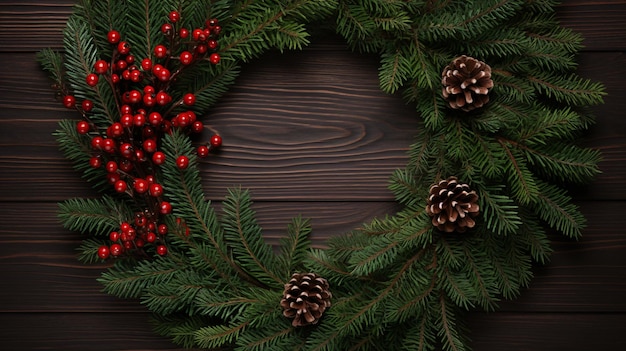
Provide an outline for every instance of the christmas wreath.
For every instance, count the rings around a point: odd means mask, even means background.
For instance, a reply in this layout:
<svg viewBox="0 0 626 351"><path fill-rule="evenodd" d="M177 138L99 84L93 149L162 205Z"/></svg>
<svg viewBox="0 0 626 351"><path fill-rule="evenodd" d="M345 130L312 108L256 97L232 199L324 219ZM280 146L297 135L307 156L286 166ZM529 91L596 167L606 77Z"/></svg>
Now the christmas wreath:
<svg viewBox="0 0 626 351"><path fill-rule="evenodd" d="M244 350L469 350L462 312L475 309L494 310L499 300L515 298L531 279L531 262L546 263L551 251L547 233L558 232L575 239L579 237L585 221L563 186L589 182L598 171L599 152L575 145L576 138L594 121L585 108L602 102L603 86L575 75L576 59L582 37L560 26L554 16L555 1L543 0L197 0L81 0L66 24L63 53L41 50L39 60L52 79L60 100L81 118L61 121L56 136L62 151L102 196L67 200L60 204L60 218L67 229L89 234L80 247L80 259L88 263L108 260L112 263L99 279L107 293L126 298L137 298L153 313L157 332L186 347ZM311 249L308 234L312 231L306 218L294 218L278 248L265 243L247 190L232 188L218 210L206 199L200 182L199 161L221 146L222 138L210 126L211 108L235 81L242 65L269 50L298 50L309 43L308 26L337 31L355 51L380 55L379 81L382 91L401 94L414 107L420 123L407 166L391 174L390 187L402 209L328 241L326 249Z"/></svg>

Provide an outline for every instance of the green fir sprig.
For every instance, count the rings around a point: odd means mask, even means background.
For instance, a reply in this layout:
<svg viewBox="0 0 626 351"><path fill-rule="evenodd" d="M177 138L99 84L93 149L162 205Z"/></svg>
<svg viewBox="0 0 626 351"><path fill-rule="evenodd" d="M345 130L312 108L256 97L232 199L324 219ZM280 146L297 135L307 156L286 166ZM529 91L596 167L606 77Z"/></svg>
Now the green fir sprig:
<svg viewBox="0 0 626 351"><path fill-rule="evenodd" d="M120 255L99 279L109 295L138 299L153 313L156 332L183 346L219 350L469 350L471 345L463 315L470 310L495 310L502 299L515 299L531 280L533 262L548 263L551 251L549 235L555 232L577 240L583 233L586 220L563 185L589 183L598 173L599 152L575 144L593 121L585 108L601 103L605 93L601 84L578 76L574 71L583 38L555 21L555 1L508 1L300 0L102 1L80 0L64 32L64 54L45 49L37 56L59 95L94 102L91 111L69 103L92 128L86 133L76 129L76 121L62 120L55 135L64 154L102 196L96 199L70 199L61 203L59 216L66 229L88 234L80 247L79 259L93 264L115 232L133 222L142 234L163 229L156 246L134 241L125 249L138 255ZM265 242L248 190L233 187L219 206L207 201L201 184L199 154L177 116L188 111L203 117L236 80L242 65L268 52L301 49L311 41L309 25L330 22L353 50L380 55L379 81L382 91L401 94L414 108L420 121L406 167L392 173L389 186L401 208L397 213L376 219L348 233L329 239L326 249L311 249L309 221L298 216L286 225L285 236L275 248ZM148 58L169 67L176 80L158 82L143 66L144 81L125 82L127 89L138 89L147 80L170 95L172 103L147 107L175 125L153 132L165 160L138 161L140 176L153 175L152 182L163 186L164 194L146 196L142 187L111 189L111 174L94 161L94 137L113 138L109 126L122 120L123 105L120 85L104 78L92 87L85 79L100 58L114 65L118 54L106 34L115 29L130 44L137 59ZM489 63L493 84L487 105L468 112L453 109L442 94L442 69L462 54ZM430 186L453 176L477 194L480 217L463 233L438 230L427 207L432 196ZM283 313L281 303L293 273L314 272L329 282L332 305L313 324L297 328ZM221 30L218 61L206 55L185 66L176 55L203 39L163 33L162 26L173 10L182 16L175 30L199 28L210 18L220 19ZM166 44L171 53L161 62L153 51L157 44ZM122 141L133 143L141 134L129 132ZM187 93L194 93L195 104L184 103ZM154 221L152 227L143 225L144 220Z"/></svg>

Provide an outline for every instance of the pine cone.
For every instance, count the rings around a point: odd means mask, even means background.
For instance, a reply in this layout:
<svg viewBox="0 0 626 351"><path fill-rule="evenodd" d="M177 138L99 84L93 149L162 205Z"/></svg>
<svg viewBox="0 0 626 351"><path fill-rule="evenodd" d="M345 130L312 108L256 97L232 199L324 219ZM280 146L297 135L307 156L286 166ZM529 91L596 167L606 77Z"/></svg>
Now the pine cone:
<svg viewBox="0 0 626 351"><path fill-rule="evenodd" d="M456 177L449 177L449 178L431 186L426 208L427 213L432 217L432 224L442 231L447 232L455 232L463 233L469 228L473 228L475 224L474 218L479 214L478 196L475 191L471 190L467 184L460 183Z"/></svg>
<svg viewBox="0 0 626 351"><path fill-rule="evenodd" d="M292 324L295 327L317 324L323 313L331 304L330 300L332 295L329 289L329 285L326 279L320 277L314 273L295 273L285 287L281 304L284 310L283 315L289 318L294 318Z"/></svg>
<svg viewBox="0 0 626 351"><path fill-rule="evenodd" d="M493 82L491 78L491 70L490 66L483 62L464 55L457 58L443 70L442 76L443 92L444 97L452 108L456 109L460 109L467 112L485 105L489 100L489 89L493 87Z"/></svg>

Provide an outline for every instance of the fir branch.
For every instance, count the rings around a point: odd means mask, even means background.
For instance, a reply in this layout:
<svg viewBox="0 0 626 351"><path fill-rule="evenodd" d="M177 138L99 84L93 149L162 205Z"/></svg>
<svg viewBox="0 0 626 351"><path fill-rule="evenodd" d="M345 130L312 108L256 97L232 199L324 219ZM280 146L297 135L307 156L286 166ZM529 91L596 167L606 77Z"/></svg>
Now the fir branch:
<svg viewBox="0 0 626 351"><path fill-rule="evenodd" d="M113 295L124 298L140 298L144 293L146 288L157 285L165 284L175 278L181 271L181 267L178 261L172 258L172 254L167 258L161 258L155 261L142 261L131 264L122 260L118 261L113 268L102 274L97 280L100 284L104 285L104 292Z"/></svg>
<svg viewBox="0 0 626 351"><path fill-rule="evenodd" d="M219 224L214 210L205 199L200 180L196 157L192 152L191 142L185 135L177 131L163 138L163 148L166 153L166 161L162 169L164 187L170 189L169 196L172 204L180 217L185 218L193 236L207 242L209 245L197 244L189 240L188 242L192 247L197 259L213 268L221 276L227 281L231 281L233 276L238 276L233 272L238 272L241 276L249 278L238 266L229 255L223 237L223 230ZM181 155L189 155L189 165L187 169L182 170L177 167L175 163L176 158Z"/></svg>
<svg viewBox="0 0 626 351"><path fill-rule="evenodd" d="M254 212L251 207L252 203L250 197L249 192L237 187L233 189L229 189L228 194L223 204L224 215L222 221L222 225L225 233L224 238L228 243L236 260L242 269L246 271L248 275L269 286L280 287L284 285L285 281L281 276L278 269L279 265L272 249L262 238L262 230L256 221Z"/></svg>
<svg viewBox="0 0 626 351"><path fill-rule="evenodd" d="M439 304L440 308L438 321L437 321L440 326L440 330L438 334L443 343L443 349L451 351L460 351L467 350L459 330L456 326L457 321L454 317L455 313L453 307L448 307L448 303L444 295L440 294Z"/></svg>
<svg viewBox="0 0 626 351"><path fill-rule="evenodd" d="M507 158L509 162L505 165L505 169L507 172L507 180L511 189L513 197L522 204L525 205L535 200L538 192L537 187L535 183L535 179L523 160L523 158L516 150L511 148L512 141L501 138L497 138L497 140L506 154Z"/></svg>
<svg viewBox="0 0 626 351"><path fill-rule="evenodd" d="M573 75L563 76L548 72L549 73L542 73L528 77L529 81L534 85L536 89L550 98L552 98L559 102L565 103L571 106L592 105L602 104L603 100L603 96L607 94L604 92L601 84Z"/></svg>
<svg viewBox="0 0 626 351"><path fill-rule="evenodd" d="M73 168L80 173L84 179L91 183L93 188L100 191L105 191L109 188L106 179L106 172L101 168L95 169L89 165L92 150L88 136L79 134L76 129L75 121L67 120L61 120L59 123L59 128L53 135L59 145L59 148L66 158L72 161Z"/></svg>
<svg viewBox="0 0 626 351"><path fill-rule="evenodd" d="M152 315L155 332L160 335L171 338L174 343L181 345L186 348L196 347L195 334L199 329L208 325L211 321L204 317L196 315L188 316L174 316Z"/></svg>
<svg viewBox="0 0 626 351"><path fill-rule="evenodd" d="M104 128L117 120L118 115L115 100L115 96L110 85L104 80L100 80L94 88L86 84L85 77L91 73L99 54L93 38L92 38L89 26L78 15L73 15L68 19L67 26L64 32L64 46L73 49L65 52L65 60L66 76L74 95L78 98L89 99L94 102L94 113L90 119L100 127Z"/></svg>
<svg viewBox="0 0 626 351"><path fill-rule="evenodd" d="M309 238L312 229L309 220L298 216L299 217L293 218L287 229L287 237L280 239L280 245L281 253L278 259L283 272L283 276L285 281L289 278L291 274L300 268L308 257L311 242Z"/></svg>
<svg viewBox="0 0 626 351"><path fill-rule="evenodd" d="M129 218L130 209L122 202L105 195L99 199L83 199L79 198L67 200L59 203L59 215L64 227L70 230L90 234L94 236L108 236L110 231L116 230L119 226L119 224Z"/></svg>
<svg viewBox="0 0 626 351"><path fill-rule="evenodd" d="M209 326L204 327L198 330L194 334L195 341L199 347L211 349L214 348L218 348L232 344L246 329L249 323L245 322L240 323L226 324L221 325Z"/></svg>
<svg viewBox="0 0 626 351"><path fill-rule="evenodd" d="M519 216L518 211L518 207L510 197L504 194L504 186L491 186L487 187L477 184L477 189L480 194L479 201L480 207L483 214L484 222L487 229L498 235L507 235L515 233L523 222Z"/></svg>
<svg viewBox="0 0 626 351"><path fill-rule="evenodd" d="M48 48L44 49L37 53L37 60L41 65L43 70L47 72L50 78L59 89L63 89L62 88L64 84L63 76L64 78L63 57L60 53L56 52Z"/></svg>
<svg viewBox="0 0 626 351"><path fill-rule="evenodd" d="M539 182L538 184L540 191L537 202L533 208L534 212L543 220L544 220L552 227L558 230L568 237L577 239L580 238L582 229L585 225L585 219L576 205L572 203L572 199L567 193L567 191L556 186L545 182Z"/></svg>

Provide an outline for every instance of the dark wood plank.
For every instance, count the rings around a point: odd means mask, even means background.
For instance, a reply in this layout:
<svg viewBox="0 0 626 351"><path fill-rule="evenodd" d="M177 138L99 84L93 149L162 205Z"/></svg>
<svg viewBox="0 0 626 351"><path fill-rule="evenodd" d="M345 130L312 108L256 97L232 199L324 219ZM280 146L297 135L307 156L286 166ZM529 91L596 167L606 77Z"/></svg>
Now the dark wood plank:
<svg viewBox="0 0 626 351"><path fill-rule="evenodd" d="M590 0L564 0L557 8L557 17L561 22L562 25L582 34L584 38L585 50L622 50L626 49L626 26L624 26L624 20L626 17L626 3L622 0L588 1Z"/></svg>
<svg viewBox="0 0 626 351"><path fill-rule="evenodd" d="M62 48L62 31L76 1L70 0L29 0L17 2L0 2L0 48L0 52L18 52L35 51L45 47ZM569 27L583 35L585 39L584 43L588 50L609 50L618 49L622 50L626 48L626 30L622 23L626 15L626 4L620 0L601 1L565 0L557 9L558 18L564 26Z"/></svg>
<svg viewBox="0 0 626 351"><path fill-rule="evenodd" d="M101 350L136 351L158 350L183 351L166 339L152 335L148 314L140 313L28 313L16 314L0 314L0 342L5 350L19 351L34 350L97 351ZM573 313L551 314L513 313L486 314L478 313L469 315L471 345L475 351L513 350L517 351L558 350L584 351L595 350L623 350L626 346L626 338L623 333L626 322L626 314L577 314Z"/></svg>
<svg viewBox="0 0 626 351"><path fill-rule="evenodd" d="M516 313L504 314L481 314L469 315L472 344L473 349L477 351L500 350L522 351L551 350L585 351L596 350L626 350L626 337L624 333L626 314L581 314L573 313L551 314L520 314Z"/></svg>
<svg viewBox="0 0 626 351"><path fill-rule="evenodd" d="M97 351L137 351L160 350L176 351L189 350L178 347L168 340L155 335L149 322L149 313L0 313L0 344L4 350L18 351L35 350L49 350L82 351L86 350Z"/></svg>
<svg viewBox="0 0 626 351"><path fill-rule="evenodd" d="M397 96L385 96L378 91L376 58L350 54L340 41L319 41L301 53L289 53L281 57L269 55L247 66L240 82L205 120L222 133L226 146L219 156L206 160L202 172L206 191L212 199L221 200L225 187L240 183L252 189L260 219L268 241L275 243L283 234L288 218L299 213L313 219L315 244L321 246L326 238L349 230L377 215L393 212L395 206L385 184L392 169L403 166L415 121L410 106L404 106ZM82 237L62 229L56 219L54 202L75 196L90 196L94 194L61 156L52 137L57 121L73 115L55 102L47 80L34 61L36 51L46 47L62 48L62 31L74 0L0 2L0 66L5 68L0 77L0 293L0 345L7 350L59 349L66 350L180 350L151 332L147 314L137 302L104 295L95 279L105 265L85 266L75 260L75 249ZM555 252L549 265L535 267L535 278L518 300L504 303L496 314L469 313L474 350L569 350L624 349L626 317L626 264L623 209L626 198L626 122L622 116L626 106L624 83L626 64L626 3L622 0L591 1L567 0L558 7L558 19L585 37L585 51L580 57L580 74L607 84L606 104L593 109L599 121L582 142L602 150L605 159L600 165L603 172L592 185L572 189L590 223L580 243L554 236Z"/></svg>
<svg viewBox="0 0 626 351"><path fill-rule="evenodd" d="M9 205L0 203L0 268L0 282L13 282L8 289L0 289L0 312L75 312L138 311L138 301L117 299L100 293L101 287L95 280L107 265L83 265L76 260L75 250L80 243L81 235L64 231L56 221L56 205L52 203L14 203ZM501 311L586 312L626 312L626 272L625 237L622 229L626 227L626 217L614 215L615 202L593 202L581 202L581 209L588 219L590 225L579 242L559 236L553 236L554 252L550 263L544 266L537 266L530 287L523 291L519 299L502 303ZM314 246L322 248L329 237L349 232L374 218L393 213L396 207L393 202L258 202L253 205L268 242L275 245L285 234L285 229L291 218L300 215L311 220L313 228L312 238Z"/></svg>
<svg viewBox="0 0 626 351"><path fill-rule="evenodd" d="M238 83L203 120L221 133L224 139L224 146L218 156L206 159L202 171L207 193L211 199L222 199L227 187L239 184L253 189L257 200L392 200L391 193L387 189L387 182L393 170L405 166L406 150L412 141L418 119L411 107L404 104L398 96L386 95L378 90L376 61L373 57L351 54L341 43L331 40L313 46L303 52L272 56L247 65ZM39 71L32 54L17 55L18 69L0 77L0 105L3 115L0 121L0 196L9 201L54 201L90 191L58 151L52 135L60 118L77 118L55 101L44 74ZM626 169L622 166L626 155L626 120L620 116L626 108L626 92L622 87L626 69L626 54L617 52L582 54L580 60L581 75L603 82L607 88L606 103L592 108L598 122L583 140L586 146L601 149L604 159L600 165L603 172L592 185L574 189L578 198L626 199ZM11 55L0 55L0 67L14 60ZM20 77L24 84L11 84Z"/></svg>
<svg viewBox="0 0 626 351"><path fill-rule="evenodd" d="M15 52L36 51L46 47L62 48L62 34L67 20L76 1L72 0L47 0L41 1L33 0L8 2L4 1L0 3L0 51L7 52Z"/></svg>

